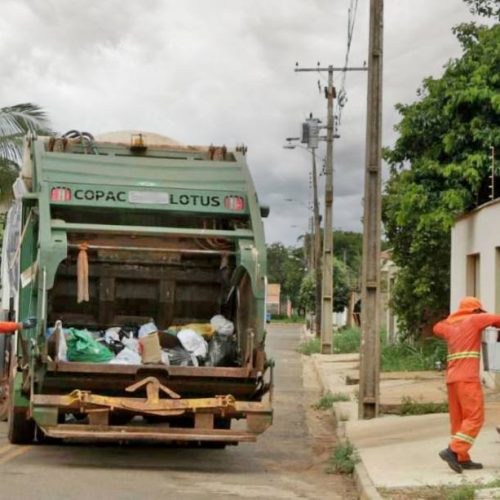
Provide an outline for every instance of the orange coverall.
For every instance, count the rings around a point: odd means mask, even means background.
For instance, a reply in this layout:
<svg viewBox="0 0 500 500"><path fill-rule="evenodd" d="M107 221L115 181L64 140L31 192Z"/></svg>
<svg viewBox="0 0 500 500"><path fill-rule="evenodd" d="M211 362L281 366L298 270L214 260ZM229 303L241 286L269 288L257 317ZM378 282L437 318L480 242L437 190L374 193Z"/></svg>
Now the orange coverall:
<svg viewBox="0 0 500 500"><path fill-rule="evenodd" d="M23 328L22 323L10 322L0 321L0 334L4 334L13 333L17 330L21 330Z"/></svg>
<svg viewBox="0 0 500 500"><path fill-rule="evenodd" d="M482 330L489 326L500 327L500 315L489 314L483 311L481 304L477 298L467 297L460 302L459 310L449 315L446 319L435 324L433 330L434 334L441 337L446 341L448 346L447 367L447 382L451 432L452 436L450 446L451 450L456 453L459 462L465 462L470 460L469 451L479 433L484 421L484 407L483 394L480 379L480 357L481 335Z"/></svg>

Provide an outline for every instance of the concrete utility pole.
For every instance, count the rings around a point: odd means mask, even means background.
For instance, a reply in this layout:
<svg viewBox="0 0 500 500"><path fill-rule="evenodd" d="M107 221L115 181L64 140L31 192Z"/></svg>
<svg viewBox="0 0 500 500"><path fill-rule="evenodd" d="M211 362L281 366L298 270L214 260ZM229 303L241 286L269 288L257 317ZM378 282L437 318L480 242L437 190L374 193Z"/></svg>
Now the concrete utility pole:
<svg viewBox="0 0 500 500"><path fill-rule="evenodd" d="M316 149L311 149L312 159L312 169L313 191L313 198L314 236L315 272L315 326L316 336L320 336L321 328L321 305L322 283L321 249L321 233L319 207L316 158Z"/></svg>
<svg viewBox="0 0 500 500"><path fill-rule="evenodd" d="M380 290L380 251L381 229L381 150L382 116L383 16L383 0L370 0L370 19L367 106L367 117L365 167L363 253L361 314L362 336L360 361L359 418L371 419L378 415L379 403L380 336L380 320L379 316Z"/></svg>
<svg viewBox="0 0 500 500"><path fill-rule="evenodd" d="M323 250L322 290L321 339L321 354L330 354L332 351L332 340L333 326L332 322L333 306L333 201L333 144L334 128L333 103L335 96L335 89L333 85L333 67L329 65L328 72L328 85L325 89L327 101L327 140L325 178L325 216Z"/></svg>
<svg viewBox="0 0 500 500"><path fill-rule="evenodd" d="M328 354L332 352L333 314L333 200L333 154L334 122L333 103L335 96L335 89L333 85L333 73L336 71L365 71L367 68L358 68L334 67L331 65L327 67L321 67L319 66L315 68L295 68L295 72L328 72L328 84L325 88L325 96L327 99L327 147L325 177L325 216L323 242L322 279L321 336L321 354Z"/></svg>

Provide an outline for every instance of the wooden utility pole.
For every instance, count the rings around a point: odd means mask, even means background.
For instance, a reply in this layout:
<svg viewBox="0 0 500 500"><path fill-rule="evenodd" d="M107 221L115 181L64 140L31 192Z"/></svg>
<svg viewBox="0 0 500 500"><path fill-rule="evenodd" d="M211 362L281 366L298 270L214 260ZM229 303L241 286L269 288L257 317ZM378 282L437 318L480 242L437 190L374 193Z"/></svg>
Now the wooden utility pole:
<svg viewBox="0 0 500 500"><path fill-rule="evenodd" d="M320 336L321 328L321 305L322 283L321 249L321 230L319 208L316 157L316 149L311 149L312 159L313 195L314 236L315 272L315 326L316 336Z"/></svg>
<svg viewBox="0 0 500 500"><path fill-rule="evenodd" d="M362 283L361 315L362 337L360 355L359 417L364 420L378 416L379 400L380 338L380 320L379 316L380 290L380 251L381 229L381 145L382 123L383 10L383 0L370 0L370 19L368 73L366 142L365 163L364 216Z"/></svg>

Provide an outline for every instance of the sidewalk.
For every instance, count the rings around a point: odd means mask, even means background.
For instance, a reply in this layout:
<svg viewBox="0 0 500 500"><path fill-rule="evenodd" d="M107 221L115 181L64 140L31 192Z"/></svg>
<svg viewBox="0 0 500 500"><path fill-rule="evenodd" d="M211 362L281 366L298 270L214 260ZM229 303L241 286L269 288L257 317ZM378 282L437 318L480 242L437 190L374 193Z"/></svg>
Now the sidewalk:
<svg viewBox="0 0 500 500"><path fill-rule="evenodd" d="M334 408L339 434L351 441L358 451L366 474L365 488L372 486L385 489L447 485L460 485L474 482L487 483L500 477L500 436L494 427L500 424L500 398L488 391L486 395L486 421L473 449L473 459L483 463L485 469L477 471L466 471L462 474L456 474L438 456L438 452L447 446L450 432L448 414L433 414L417 416L404 416L388 415L372 420L358 421L357 416L358 406L357 399L358 385L347 385L346 382L358 381L359 354L337 355L324 355L314 354L313 358L324 392L350 394L351 402L335 403ZM404 396L420 402L446 402L446 386L443 372L400 372L381 374L380 393L381 408L393 409L400 404ZM377 498L366 493L363 498Z"/></svg>

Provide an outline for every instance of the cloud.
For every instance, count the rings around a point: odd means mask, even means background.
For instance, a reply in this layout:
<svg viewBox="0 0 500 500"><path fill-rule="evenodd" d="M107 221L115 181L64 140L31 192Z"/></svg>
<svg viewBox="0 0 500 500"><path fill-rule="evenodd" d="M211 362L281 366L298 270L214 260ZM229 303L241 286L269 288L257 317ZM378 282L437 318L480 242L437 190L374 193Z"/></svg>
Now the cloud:
<svg viewBox="0 0 500 500"><path fill-rule="evenodd" d="M328 1L228 0L186 0L177 3L172 0L89 0L80 4L59 0L3 0L0 22L0 82L4 106L26 101L36 102L49 112L54 128L62 132L75 127L97 133L123 129L141 129L162 133L188 144L235 144L243 142L249 146L248 158L261 201L271 205L271 215L265 224L267 239L293 244L308 223L310 154L299 149L293 151L282 149L285 137L299 135L301 122L310 112L324 120L326 102L317 85L323 86L325 75L292 72L297 60L303 66L344 64L347 0ZM393 104L415 100L417 87L426 75L439 75L445 62L461 52L450 30L453 25L471 18L462 0L425 0L386 2L384 70L384 144L391 144L395 138L393 127L398 119ZM340 138L335 145L335 188L334 227L361 230L366 104L366 74L347 74L348 102L343 112ZM368 0L360 0L350 63L359 66L367 57ZM340 75L335 75L335 85L340 85ZM317 155L324 156L324 145ZM320 177L320 192L325 188Z"/></svg>

